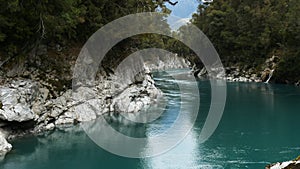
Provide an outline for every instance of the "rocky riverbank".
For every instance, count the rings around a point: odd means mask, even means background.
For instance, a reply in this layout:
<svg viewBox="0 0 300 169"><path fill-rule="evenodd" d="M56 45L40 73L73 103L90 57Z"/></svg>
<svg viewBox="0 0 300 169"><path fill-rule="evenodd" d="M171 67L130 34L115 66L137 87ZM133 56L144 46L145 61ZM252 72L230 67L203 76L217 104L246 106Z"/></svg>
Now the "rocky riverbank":
<svg viewBox="0 0 300 169"><path fill-rule="evenodd" d="M0 156L4 157L6 153L12 149L12 145L8 141L16 137L20 137L26 134L33 134L75 124L96 119L100 115L106 113L135 113L155 102L163 93L156 87L150 71L180 68L187 68L191 66L188 61L175 55L171 55L161 61L159 57L154 59L155 63L149 62L144 62L142 69L131 72L120 70L112 70L101 68L97 76L95 85L88 87L81 87L75 90L68 83L73 79L69 74L64 82L56 78L58 75L55 70L50 70L46 73L34 68L27 68L23 70L21 75L10 77L6 76L0 78ZM224 68L219 68L213 69L211 73L216 78L224 79L228 81L249 82L269 82L272 77L272 73L276 71L277 57L275 56L265 61L265 63L260 70L238 66L225 67L226 74L224 74ZM194 67L192 73L199 78L207 77L208 73L205 69L198 69ZM86 101L86 96L93 96Z"/></svg>
<svg viewBox="0 0 300 169"><path fill-rule="evenodd" d="M280 162L273 164L267 165L265 169L299 169L300 167L300 155L299 157L291 161L281 162Z"/></svg>
<svg viewBox="0 0 300 169"><path fill-rule="evenodd" d="M240 64L229 66L224 68L226 73L225 75L222 75L222 68L211 70L211 72L206 72L208 71L204 68L200 69L194 68L193 72L195 76L196 76L200 78L206 78L208 75L210 73L216 77L216 78L223 79L229 82L263 82L268 83L272 81L273 81L273 77L274 73L276 73L277 64L279 63L279 57L275 56L271 56L273 57L267 59L264 63L264 64L260 65L259 68L255 68L245 65L238 65ZM296 83L294 84L298 86L299 86L300 82Z"/></svg>
<svg viewBox="0 0 300 169"><path fill-rule="evenodd" d="M157 100L163 93L156 87L150 71L156 70L160 70L176 68L186 68L190 66L189 62L174 55L168 57L170 62L159 62L160 64L147 63L143 64L143 69L135 74L130 73L126 75L115 72L108 72L101 69L94 86L86 87L81 87L75 90L64 86L62 87L67 89L62 91L58 92L54 86L46 82L53 81L57 81L50 74L42 79L39 70L34 69L30 72L26 71L30 78L12 77L13 78L3 77L0 89L0 156L4 157L6 153L12 149L12 145L6 141L27 134L33 134L54 129L61 126L71 125L86 121L94 120L100 115L106 113L135 113L146 107ZM92 95L91 99L85 100L87 95ZM126 77L126 81L120 79Z"/></svg>

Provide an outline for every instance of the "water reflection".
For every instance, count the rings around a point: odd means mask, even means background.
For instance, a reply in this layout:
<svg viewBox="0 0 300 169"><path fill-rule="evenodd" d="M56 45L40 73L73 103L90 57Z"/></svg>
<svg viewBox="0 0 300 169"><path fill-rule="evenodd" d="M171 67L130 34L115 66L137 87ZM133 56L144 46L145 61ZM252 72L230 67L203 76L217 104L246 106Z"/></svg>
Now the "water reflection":
<svg viewBox="0 0 300 169"><path fill-rule="evenodd" d="M201 157L200 153L198 150L197 137L194 133L190 133L183 142L182 142L176 147L168 152L163 154L159 156L154 157L145 159L143 159L142 163L144 164L145 168L173 168L184 168L188 166L190 168L196 168L199 164L199 159L197 158ZM148 146L151 146L151 143L148 143ZM160 147L155 147L158 148ZM173 160L176 159L178 160Z"/></svg>

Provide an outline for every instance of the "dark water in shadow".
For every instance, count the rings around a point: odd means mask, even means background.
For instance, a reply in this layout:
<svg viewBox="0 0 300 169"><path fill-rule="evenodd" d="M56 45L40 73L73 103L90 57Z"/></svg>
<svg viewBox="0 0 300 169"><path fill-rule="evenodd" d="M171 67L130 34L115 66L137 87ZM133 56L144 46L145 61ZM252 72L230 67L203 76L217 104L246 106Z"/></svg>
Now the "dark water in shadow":
<svg viewBox="0 0 300 169"><path fill-rule="evenodd" d="M199 86L201 98L201 102L200 109L195 126L185 140L175 148L162 155L152 158L134 159L116 156L98 147L82 130L79 126L55 131L46 135L36 136L30 136L13 142L14 150L7 155L5 160L0 163L0 169L102 169L106 169L110 168L115 169L132 169L136 168L157 169L184 169L189 168L194 169L203 168L207 169L214 168L252 168L250 169L263 168L267 164L272 162L288 160L292 159L300 155L300 133L299 129L300 111L300 89L293 86L250 83L228 83L227 101L223 117L216 131L210 139L202 145L198 141L198 137L207 114L210 103L210 86L208 81L199 81ZM118 129L127 134L141 136L155 134L163 131L171 126L178 113L178 107L179 97L178 86L169 82L170 78L156 78L159 85L168 96L168 105L166 110L160 118L147 125L133 124L122 125L117 117L110 122Z"/></svg>

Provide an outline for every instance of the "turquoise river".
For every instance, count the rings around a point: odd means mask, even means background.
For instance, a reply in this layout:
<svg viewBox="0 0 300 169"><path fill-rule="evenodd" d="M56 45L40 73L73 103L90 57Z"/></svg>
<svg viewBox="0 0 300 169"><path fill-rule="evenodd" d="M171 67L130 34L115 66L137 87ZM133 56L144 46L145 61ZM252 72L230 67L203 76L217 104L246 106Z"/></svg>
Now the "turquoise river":
<svg viewBox="0 0 300 169"><path fill-rule="evenodd" d="M96 145L83 131L79 125L34 136L28 136L13 141L13 149L0 164L0 169L133 169L137 168L144 169L219 169L225 168L232 169L246 168L255 169L263 169L267 164L279 161L290 160L300 155L300 88L288 85L255 83L241 83L235 82L227 83L227 97L225 109L220 124L212 136L205 143L200 144L198 138L208 112L210 104L210 83L206 80L198 80L198 85L200 93L200 107L196 122L191 131L179 145L167 152L158 156L146 158L128 158L115 155L108 152ZM168 100L168 105L160 118L148 124L142 126L138 124L122 125L118 117L110 119L110 122L114 128L124 133L132 136L137 135L146 135L161 132L170 127L178 114L179 109L180 95L179 88L169 75L162 72L155 74L157 86L161 88Z"/></svg>

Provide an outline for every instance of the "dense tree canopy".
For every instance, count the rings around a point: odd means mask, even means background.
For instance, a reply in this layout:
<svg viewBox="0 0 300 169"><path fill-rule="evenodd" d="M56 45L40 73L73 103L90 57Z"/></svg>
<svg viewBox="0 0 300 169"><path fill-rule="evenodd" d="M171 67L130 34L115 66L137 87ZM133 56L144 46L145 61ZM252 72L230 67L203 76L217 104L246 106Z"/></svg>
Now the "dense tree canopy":
<svg viewBox="0 0 300 169"><path fill-rule="evenodd" d="M300 65L299 61L300 51L300 0L215 0L211 3L201 3L198 8L198 12L193 17L192 22L202 30L210 39L217 49L225 65L234 64L243 64L252 67L259 67L265 60L273 55L280 56L280 62L275 73L276 81L283 82L287 79L291 81L300 79ZM73 43L83 44L91 34L109 22L126 15L139 12L162 11L166 13L171 11L165 7L166 2L176 6L176 1L164 0L40 0L36 1L32 0L0 0L0 68L5 61L16 56L26 55L38 45L43 44L49 45L58 44L62 46ZM139 49L153 47L163 48L187 57L193 55L191 51L181 43L179 41L158 35L148 34L130 38L121 42L110 54L116 56L125 55L121 59L125 56L133 52L132 49ZM182 27L180 31L173 32L174 36L181 36Z"/></svg>
<svg viewBox="0 0 300 169"><path fill-rule="evenodd" d="M113 20L126 15L139 12L147 12L159 9L165 12L169 12L162 1L142 0L62 0L37 0L39 1L29 0L24 1L16 0L0 0L0 50L5 54L12 55L26 52L26 49L31 49L37 42L42 40L47 43L53 42L62 44L68 41L84 41L93 33L103 25Z"/></svg>
<svg viewBox="0 0 300 169"><path fill-rule="evenodd" d="M300 0L216 0L211 3L199 4L198 13L193 16L193 23L200 27L215 45L225 64L242 63L247 64L254 67L265 61L269 57L273 55L278 55L281 59L281 63L279 64L280 76L281 77L287 69L289 78L294 79L300 79L299 75L300 73L299 69L300 65L298 61L300 49L300 20L299 16L300 12ZM289 62L295 61L293 65Z"/></svg>

